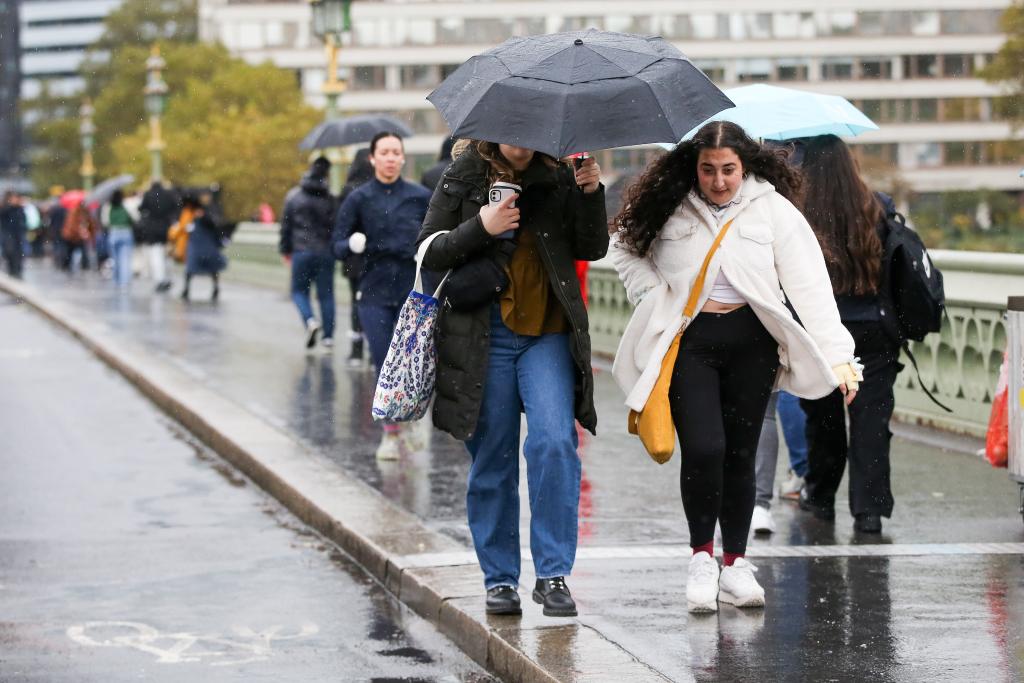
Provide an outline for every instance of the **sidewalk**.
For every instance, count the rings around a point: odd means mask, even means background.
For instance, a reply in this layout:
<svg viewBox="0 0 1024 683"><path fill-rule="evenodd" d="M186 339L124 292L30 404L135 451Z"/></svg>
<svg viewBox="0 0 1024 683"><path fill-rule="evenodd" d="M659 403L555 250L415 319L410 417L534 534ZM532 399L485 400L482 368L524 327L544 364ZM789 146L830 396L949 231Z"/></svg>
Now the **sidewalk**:
<svg viewBox="0 0 1024 683"><path fill-rule="evenodd" d="M203 281L193 288L194 303L152 296L147 285L119 297L108 282L30 267L22 294L80 333L165 408L318 530L338 542L407 603L439 626L476 660L509 680L756 680L844 678L868 669L882 680L1022 677L1024 608L1024 529L1017 511L1017 489L1004 474L969 456L898 439L894 444L893 475L897 508L877 545L859 545L841 499L835 526L819 522L780 502L773 507L779 530L770 540L753 540L750 553L770 601L762 614L726 608L711 618L689 619L685 610L686 530L678 495L678 459L663 467L652 464L627 434L620 392L604 370L596 376L600 436L580 442L584 469L579 560L570 584L581 608L579 619L548 619L527 603L522 620L484 616L482 587L464 518L464 485L468 459L461 444L429 428L408 429L401 460L389 464L374 457L381 433L368 416L374 381L370 370L346 367L344 342L333 355L304 352L298 316L284 292L228 283L217 306L206 303ZM527 598L534 578L526 560L521 594ZM3 278L0 289L23 287Z"/></svg>

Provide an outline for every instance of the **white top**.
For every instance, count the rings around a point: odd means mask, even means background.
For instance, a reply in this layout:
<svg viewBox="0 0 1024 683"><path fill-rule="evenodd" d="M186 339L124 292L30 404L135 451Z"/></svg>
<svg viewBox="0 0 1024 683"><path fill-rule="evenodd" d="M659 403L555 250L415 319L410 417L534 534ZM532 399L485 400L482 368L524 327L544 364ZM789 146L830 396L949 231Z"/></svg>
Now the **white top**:
<svg viewBox="0 0 1024 683"><path fill-rule="evenodd" d="M746 299L738 292L733 287L723 270L719 271L708 296L709 300L728 305L747 303ZM731 200L723 205L717 205L709 201L701 195L713 214L720 230L721 229L726 211L731 207L739 204L741 198L739 189Z"/></svg>

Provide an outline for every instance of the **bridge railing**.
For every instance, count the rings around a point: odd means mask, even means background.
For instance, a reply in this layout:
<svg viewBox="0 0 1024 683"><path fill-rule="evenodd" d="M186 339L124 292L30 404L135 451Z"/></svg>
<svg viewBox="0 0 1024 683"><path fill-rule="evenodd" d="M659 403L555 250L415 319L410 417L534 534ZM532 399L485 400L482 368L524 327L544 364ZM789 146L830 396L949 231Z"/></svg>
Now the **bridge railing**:
<svg viewBox="0 0 1024 683"><path fill-rule="evenodd" d="M954 410L948 414L932 403L920 388L908 361L898 378L896 388L896 414L898 419L977 436L985 434L993 393L1007 340L1005 316L1007 297L1024 294L1024 255L940 250L932 250L932 259L944 274L948 316L941 331L910 345L921 371L921 379L933 394ZM616 273L606 261L591 265L589 281L589 307L592 342L595 353L609 358L613 356L632 311ZM276 253L277 225L241 224L235 240L236 257L281 267Z"/></svg>
<svg viewBox="0 0 1024 683"><path fill-rule="evenodd" d="M947 413L930 401L918 385L916 375L904 356L901 360L907 365L898 377L896 388L896 413L898 419L977 436L983 435L989 415L993 393L1007 340L1005 314L1008 295L1024 295L1024 255L935 250L929 252L944 276L948 318L944 320L941 331L910 345L920 368L922 381L935 396L954 411ZM591 335L595 352L608 357L613 356L632 311L617 275L607 262L594 263L590 270L589 285Z"/></svg>

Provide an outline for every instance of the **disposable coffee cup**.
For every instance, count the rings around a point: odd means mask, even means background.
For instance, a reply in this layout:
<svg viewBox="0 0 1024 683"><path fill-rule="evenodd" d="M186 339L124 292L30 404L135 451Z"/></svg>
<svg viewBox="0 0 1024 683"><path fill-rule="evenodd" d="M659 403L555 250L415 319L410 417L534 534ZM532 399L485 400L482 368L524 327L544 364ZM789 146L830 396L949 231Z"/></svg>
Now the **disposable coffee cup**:
<svg viewBox="0 0 1024 683"><path fill-rule="evenodd" d="M491 206L500 204L511 196L521 194L522 189L521 186L511 183L500 181L494 183L489 190L488 199ZM515 235L515 230L508 230L496 236L501 239L512 239ZM515 208L515 202L511 202L510 206Z"/></svg>

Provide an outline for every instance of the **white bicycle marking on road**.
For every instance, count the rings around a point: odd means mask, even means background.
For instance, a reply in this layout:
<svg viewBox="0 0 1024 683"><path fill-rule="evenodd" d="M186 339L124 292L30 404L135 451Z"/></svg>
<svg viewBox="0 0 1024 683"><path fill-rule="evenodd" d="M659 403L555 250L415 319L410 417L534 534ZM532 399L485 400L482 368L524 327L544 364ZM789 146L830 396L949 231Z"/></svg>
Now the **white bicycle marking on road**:
<svg viewBox="0 0 1024 683"><path fill-rule="evenodd" d="M202 662L208 660L211 666L235 665L266 660L272 655L272 643L314 636L320 629L314 624L305 624L297 632L287 633L282 625L274 625L260 632L248 627L234 627L232 636L200 635L181 632L164 633L149 625L137 622L121 621L91 621L69 627L66 632L69 638L81 645L92 647L121 647L132 648L157 657L157 663L168 664Z"/></svg>

